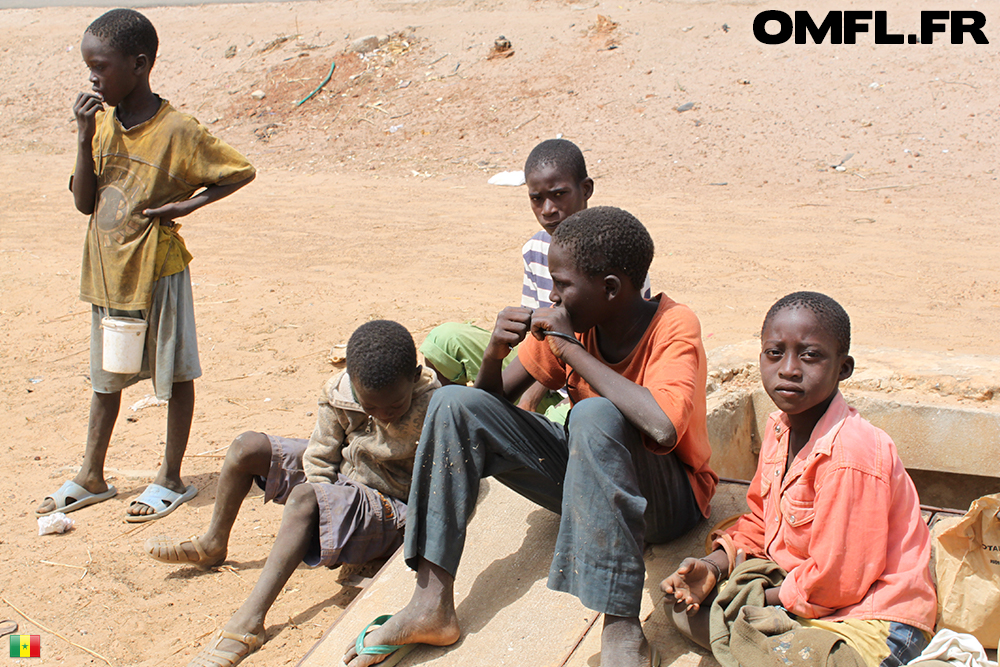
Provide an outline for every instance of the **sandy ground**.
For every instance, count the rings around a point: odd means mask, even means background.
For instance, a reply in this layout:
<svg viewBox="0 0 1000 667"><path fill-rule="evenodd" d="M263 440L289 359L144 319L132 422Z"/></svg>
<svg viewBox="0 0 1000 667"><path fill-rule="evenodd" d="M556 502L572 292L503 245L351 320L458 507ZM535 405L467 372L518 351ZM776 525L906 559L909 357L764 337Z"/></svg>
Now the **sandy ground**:
<svg viewBox="0 0 1000 667"><path fill-rule="evenodd" d="M77 525L68 535L38 538L32 508L79 464L89 404L87 307L76 299L85 219L74 210L66 185L76 147L70 100L88 86L78 47L82 31L100 9L0 10L0 340L5 351L0 380L7 473L0 482L1 617L18 618L23 633L42 633L43 664L105 664L55 636L56 632L120 665L181 665L238 606L257 579L280 521L280 510L249 497L231 543L229 567L208 573L156 564L142 553L142 541L158 532L184 536L200 532L210 517L223 450L235 434L248 429L305 437L311 430L317 390L333 368L326 357L359 324L376 316L401 320L419 340L441 320L470 320L489 327L498 308L519 301L520 245L536 229L523 189L487 186L488 175L520 166L535 142L561 134L585 148L599 203L627 207L649 226L658 245L651 283L699 313L708 349L752 339L769 304L791 290L809 288L831 293L851 312L857 344L915 354L993 355L1000 337L996 239L997 199L998 63L993 45L874 46L870 33L853 46L759 45L749 26L763 4L688 1L572 4L555 0L353 1L148 9L162 39L152 87L247 154L260 170L254 185L184 221L184 235L196 258L192 268L203 367L185 475L202 493L167 519L138 527L123 523L126 505L146 486L162 455L165 408L128 409L152 390L147 384L126 391L108 462L118 498L72 515ZM298 571L270 612L268 645L246 665L293 665L359 591L329 571ZM892 30L904 33L919 25L918 9L947 9L953 3L886 0ZM998 409L989 381L942 399ZM383 49L364 58L344 51L354 39L369 34L388 36ZM511 57L488 58L501 33L514 45ZM333 60L338 66L322 93L296 107L327 73ZM993 6L971 2L988 13L988 31L1000 18ZM832 9L872 9L847 1Z"/></svg>

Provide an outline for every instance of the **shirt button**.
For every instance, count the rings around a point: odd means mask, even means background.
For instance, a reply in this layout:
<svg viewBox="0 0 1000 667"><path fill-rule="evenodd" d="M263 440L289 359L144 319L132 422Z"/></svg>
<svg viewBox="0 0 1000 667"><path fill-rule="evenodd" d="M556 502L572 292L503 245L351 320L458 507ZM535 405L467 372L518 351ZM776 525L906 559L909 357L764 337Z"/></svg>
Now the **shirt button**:
<svg viewBox="0 0 1000 667"><path fill-rule="evenodd" d="M776 468L774 472L774 475L777 476L779 475L779 470Z"/></svg>
<svg viewBox="0 0 1000 667"><path fill-rule="evenodd" d="M795 516L793 515L790 516L790 521L794 522L795 520Z"/></svg>

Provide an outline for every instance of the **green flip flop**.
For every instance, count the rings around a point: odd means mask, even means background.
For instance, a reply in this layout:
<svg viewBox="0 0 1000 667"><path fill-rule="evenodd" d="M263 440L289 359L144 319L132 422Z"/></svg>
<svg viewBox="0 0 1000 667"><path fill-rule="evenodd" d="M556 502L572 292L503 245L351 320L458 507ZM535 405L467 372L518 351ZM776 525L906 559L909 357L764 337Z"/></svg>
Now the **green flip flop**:
<svg viewBox="0 0 1000 667"><path fill-rule="evenodd" d="M385 660L377 664L381 667L392 667L412 651L416 644L393 645L364 645L364 640L368 633L381 626L392 617L391 613L377 617L360 632L356 640L355 647L358 655L384 655L388 656Z"/></svg>

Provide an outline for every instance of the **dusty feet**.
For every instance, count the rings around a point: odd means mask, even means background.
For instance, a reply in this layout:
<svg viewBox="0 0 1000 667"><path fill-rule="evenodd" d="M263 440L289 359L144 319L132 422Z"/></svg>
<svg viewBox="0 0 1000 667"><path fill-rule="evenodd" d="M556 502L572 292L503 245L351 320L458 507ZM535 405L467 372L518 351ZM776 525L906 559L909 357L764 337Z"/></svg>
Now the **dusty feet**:
<svg viewBox="0 0 1000 667"><path fill-rule="evenodd" d="M116 494L113 488L109 486L103 478L94 478L78 475L74 480L64 483L59 490L44 499L35 511L37 516L42 516L57 511L69 512L108 499Z"/></svg>
<svg viewBox="0 0 1000 667"><path fill-rule="evenodd" d="M189 662L188 667L233 667L241 662L246 657L260 648L266 640L266 634L262 625L248 629L241 626L232 618L227 625L213 637L209 644Z"/></svg>
<svg viewBox="0 0 1000 667"><path fill-rule="evenodd" d="M655 667L659 660L654 660L653 651L645 637L638 618L613 616L605 615L604 625L602 633L601 662L601 667Z"/></svg>
<svg viewBox="0 0 1000 667"><path fill-rule="evenodd" d="M143 501L141 496L130 504L126 510L128 516L133 517L147 516L158 513L163 513L164 508L162 503L155 507ZM159 486L177 494L185 494L188 488L180 479L173 480L161 479L158 477L150 486ZM186 502L186 499L180 502Z"/></svg>
<svg viewBox="0 0 1000 667"><path fill-rule="evenodd" d="M156 560L167 563L176 564L192 564L200 569L207 570L224 562L227 555L227 544L217 544L205 536L181 540L163 536L155 536L146 540L144 546L147 553Z"/></svg>
<svg viewBox="0 0 1000 667"><path fill-rule="evenodd" d="M364 641L364 646L385 645L403 645L420 643L441 646L447 646L456 642L460 636L460 629L453 608L443 608L429 609L423 605L418 606L411 600L410 604L392 617L383 625L370 631ZM355 645L351 643L342 661L349 667L365 667L385 661L391 655L381 654L370 654L358 655Z"/></svg>

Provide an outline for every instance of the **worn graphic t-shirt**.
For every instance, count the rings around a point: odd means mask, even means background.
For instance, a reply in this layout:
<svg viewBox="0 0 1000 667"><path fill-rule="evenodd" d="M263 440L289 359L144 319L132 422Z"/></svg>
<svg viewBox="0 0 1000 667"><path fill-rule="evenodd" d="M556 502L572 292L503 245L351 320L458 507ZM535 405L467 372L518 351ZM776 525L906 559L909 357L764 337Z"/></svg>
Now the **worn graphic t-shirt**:
<svg viewBox="0 0 1000 667"><path fill-rule="evenodd" d="M119 121L113 108L98 113L93 149L97 182L97 201L88 228L83 257L80 296L82 301L123 310L142 310L149 306L154 283L162 277L183 271L191 259L173 221L143 216L143 210L185 200L202 188L211 185L228 185L245 180L255 173L253 166L235 149L213 136L195 119L174 109L166 100L162 100L160 108L151 119L126 130Z"/></svg>

